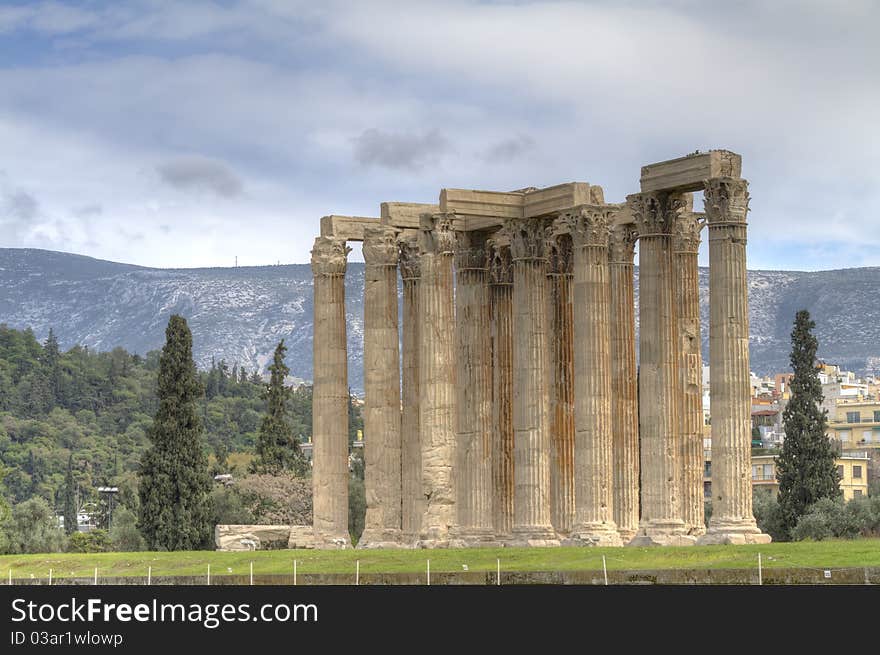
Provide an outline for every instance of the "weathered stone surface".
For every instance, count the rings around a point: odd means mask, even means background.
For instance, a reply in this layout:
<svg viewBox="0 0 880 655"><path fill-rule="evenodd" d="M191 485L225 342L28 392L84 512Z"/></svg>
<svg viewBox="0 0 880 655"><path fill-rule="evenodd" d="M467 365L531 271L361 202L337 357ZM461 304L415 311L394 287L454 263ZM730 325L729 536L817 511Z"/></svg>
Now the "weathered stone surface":
<svg viewBox="0 0 880 655"><path fill-rule="evenodd" d="M456 519L454 472L455 458L455 428L456 368L454 328L454 281L453 267L454 239L451 216L443 214L423 214L420 241L422 270L420 308L421 344L420 361L420 414L422 481L423 495L425 500L418 547L448 547L450 543L450 529L454 531Z"/></svg>
<svg viewBox="0 0 880 655"><path fill-rule="evenodd" d="M615 224L610 230L609 253L609 267L611 294L610 323L612 387L613 447L614 490L613 495L614 519L622 540L625 544L635 536L639 519L639 482L640 476L637 377L634 307L634 246L637 234L630 224Z"/></svg>
<svg viewBox="0 0 880 655"><path fill-rule="evenodd" d="M379 225L380 219L376 218L330 215L321 218L321 236L335 238L344 241L363 241L364 237L364 229L368 227Z"/></svg>
<svg viewBox="0 0 880 655"><path fill-rule="evenodd" d="M402 465L401 475L402 509L401 526L404 543L413 544L418 540L424 506L422 486L420 419L419 415L420 405L419 369L420 347L419 299L420 295L421 265L418 242L414 239L400 241L399 264L403 286L402 377L403 406L401 423Z"/></svg>
<svg viewBox="0 0 880 655"><path fill-rule="evenodd" d="M688 534L682 519L677 451L678 436L679 388L678 366L679 362L677 316L675 305L675 280L670 239L671 227L682 207L681 198L664 194L641 193L627 197L639 236L640 290L639 373L639 417L641 472L641 514L638 532L630 545L689 545L696 539Z"/></svg>
<svg viewBox="0 0 880 655"><path fill-rule="evenodd" d="M347 379L347 358L344 279L348 250L344 240L330 237L317 237L312 252L312 265L314 276L314 342L313 421L313 522L317 547L335 547L340 543L349 544L348 521L348 418L349 394Z"/></svg>
<svg viewBox="0 0 880 655"><path fill-rule="evenodd" d="M214 538L216 549L223 551L238 551L280 549L288 548L291 532L291 526L283 525L225 525L221 524L215 526ZM311 526L296 526L300 527L307 527L311 533ZM305 548L314 547L310 546L297 546Z"/></svg>
<svg viewBox="0 0 880 655"><path fill-rule="evenodd" d="M613 515L613 444L611 405L610 286L608 266L608 247L611 210L603 206L585 205L562 214L561 220L568 225L573 243L574 299L574 387L576 391L574 406L575 434L575 466L577 473L575 484L576 515L571 533L571 543L578 545L618 546L622 544Z"/></svg>
<svg viewBox="0 0 880 655"><path fill-rule="evenodd" d="M702 223L692 211L682 211L672 227L672 244L676 278L676 297L677 317L680 341L680 384L679 399L680 403L678 456L680 474L682 518L690 535L702 535L705 531L703 477L703 446L702 371L698 265L698 253Z"/></svg>
<svg viewBox="0 0 880 655"><path fill-rule="evenodd" d="M455 533L456 542L462 546L494 544L494 531L492 509L492 382L487 248L485 236L480 233L460 233L456 235L457 239L455 259L456 281L455 301L456 305L455 321L457 360L457 388L456 481L457 529Z"/></svg>
<svg viewBox="0 0 880 655"><path fill-rule="evenodd" d="M704 201L709 231L710 283L710 391L712 402L712 492L713 512L706 534L700 539L700 543L767 543L771 538L758 530L752 511L752 498L750 444L751 438L748 336L748 288L746 274L746 218L749 200L748 186L745 180L724 177L707 180Z"/></svg>
<svg viewBox="0 0 880 655"><path fill-rule="evenodd" d="M724 150L713 150L703 153L695 153L683 157L643 166L641 174L641 192L670 191L685 192L702 190L705 179L726 176L737 178L741 175L741 158L738 154Z"/></svg>
<svg viewBox="0 0 880 655"><path fill-rule="evenodd" d="M293 525L289 527L289 536L287 548L291 549L308 549L315 548L315 540L313 527L309 525Z"/></svg>
<svg viewBox="0 0 880 655"><path fill-rule="evenodd" d="M514 522L511 539L511 545L546 546L560 545L550 518L550 425L548 388L551 384L547 335L547 297L545 237L544 224L538 219L516 219L509 221L513 267L513 419L515 439L515 483Z"/></svg>
<svg viewBox="0 0 880 655"><path fill-rule="evenodd" d="M358 548L401 547L401 410L400 387L397 273L398 247L395 230L389 226L365 227L363 251L365 262L364 339L364 377L365 385L364 430L366 514L364 531L358 543Z"/></svg>

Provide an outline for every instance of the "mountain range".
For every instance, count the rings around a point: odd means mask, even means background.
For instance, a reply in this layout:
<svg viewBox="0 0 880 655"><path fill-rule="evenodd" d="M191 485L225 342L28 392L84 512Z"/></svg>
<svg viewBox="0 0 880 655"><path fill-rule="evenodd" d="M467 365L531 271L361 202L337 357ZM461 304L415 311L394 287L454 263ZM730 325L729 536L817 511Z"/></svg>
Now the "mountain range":
<svg viewBox="0 0 880 655"><path fill-rule="evenodd" d="M74 254L34 249L0 249L0 322L19 329L30 327L41 341L52 327L63 349L78 344L101 351L120 346L139 355L162 346L168 317L176 313L186 317L193 333L195 361L201 369L220 359L265 372L277 342L283 338L288 349L286 360L293 378L308 381L312 376L312 274L309 264L226 268L158 269L105 261ZM760 375L787 371L791 329L796 310L807 308L816 322L820 358L861 374L880 368L880 268L855 268L814 272L782 271L749 271L751 370ZM356 393L362 390L363 298L364 264L351 261L346 278L347 329L349 352L349 384ZM702 268L700 274L704 361L708 363L708 269Z"/></svg>

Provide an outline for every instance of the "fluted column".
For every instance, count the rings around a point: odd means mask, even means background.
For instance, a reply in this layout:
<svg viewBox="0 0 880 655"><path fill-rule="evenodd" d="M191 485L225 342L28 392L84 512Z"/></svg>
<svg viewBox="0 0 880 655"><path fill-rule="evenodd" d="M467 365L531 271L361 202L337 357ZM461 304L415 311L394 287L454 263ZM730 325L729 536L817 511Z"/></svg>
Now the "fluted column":
<svg viewBox="0 0 880 655"><path fill-rule="evenodd" d="M420 371L420 416L422 459L422 485L424 500L424 511L421 522L419 547L441 547L449 545L450 531L455 529L456 517L454 475L455 451L455 401L456 395L455 360L453 260L454 244L451 216L443 214L433 215L426 214L421 216L420 246L422 253L421 297L419 307L421 332Z"/></svg>
<svg viewBox="0 0 880 655"><path fill-rule="evenodd" d="M456 488L457 523L456 540L462 546L488 545L494 542L492 507L492 453L491 449L492 409L492 379L491 366L488 268L485 235L473 232L458 232L456 236L455 267L456 271L455 313L457 364L457 383Z"/></svg>
<svg viewBox="0 0 880 655"><path fill-rule="evenodd" d="M402 372L402 386L403 402L401 428L402 468L401 473L402 515L401 522L404 543L414 543L418 539L424 505L421 478L421 462L419 368L420 329L419 306L421 269L418 242L413 238L401 240L399 246L399 263L403 287Z"/></svg>
<svg viewBox="0 0 880 655"><path fill-rule="evenodd" d="M313 523L316 545L320 548L344 547L350 543L348 528L348 425L349 391L348 387L345 306L345 282L346 260L349 251L343 238L317 237L311 254L311 262L314 278L313 393Z"/></svg>
<svg viewBox="0 0 880 655"><path fill-rule="evenodd" d="M642 193L626 197L639 234L640 312L639 349L639 417L641 472L641 514L638 532L630 545L690 545L696 540L688 534L682 519L678 463L678 400L679 396L677 312L675 306L675 281L670 234L672 225L682 205L681 198L661 193Z"/></svg>
<svg viewBox="0 0 880 655"><path fill-rule="evenodd" d="M571 235L553 233L548 240L549 328L551 384L550 391L551 438L550 459L551 494L551 522L559 536L569 536L575 517L575 463L574 380L573 365L572 242Z"/></svg>
<svg viewBox="0 0 880 655"><path fill-rule="evenodd" d="M401 415L397 268L398 250L395 230L387 225L364 228L363 254L365 262L364 319L364 385L365 389L364 426L366 514L364 531L358 544L358 548L385 548L401 546Z"/></svg>
<svg viewBox="0 0 880 655"><path fill-rule="evenodd" d="M680 377L679 450L682 517L689 534L700 535L705 532L703 478L703 453L702 372L698 256L702 224L690 210L679 215L673 226L672 244L677 287L676 294L677 319L680 338Z"/></svg>
<svg viewBox="0 0 880 655"><path fill-rule="evenodd" d="M514 521L511 543L515 545L542 546L558 545L559 541L550 521L550 425L548 388L551 382L547 333L546 257L544 227L538 219L512 219L508 222L511 232L511 247L513 270L513 419L515 439L515 482Z"/></svg>
<svg viewBox="0 0 880 655"><path fill-rule="evenodd" d="M494 500L493 519L495 535L501 539L509 539L513 527L514 497L514 437L512 413L513 392L512 379L512 357L513 349L512 332L513 282L509 235L503 228L491 238L490 282L492 359L493 385L492 407L493 496Z"/></svg>
<svg viewBox="0 0 880 655"><path fill-rule="evenodd" d="M630 224L619 224L611 228L609 244L609 265L611 296L610 315L613 452L613 515L623 542L627 543L636 535L639 518L639 439L637 379L634 307L634 247L637 234Z"/></svg>
<svg viewBox="0 0 880 655"><path fill-rule="evenodd" d="M706 180L704 201L709 233L710 282L710 384L712 427L712 495L713 511L706 534L701 539L701 543L767 543L771 538L758 530L752 511L750 444L749 327L746 257L747 215L749 199L746 180L722 177Z"/></svg>
<svg viewBox="0 0 880 655"><path fill-rule="evenodd" d="M601 205L575 207L560 217L568 226L573 242L574 300L574 372L575 468L577 472L575 479L576 515L572 533L572 543L580 545L622 546L613 515L613 447L611 402L610 288L608 261L609 225L612 209Z"/></svg>

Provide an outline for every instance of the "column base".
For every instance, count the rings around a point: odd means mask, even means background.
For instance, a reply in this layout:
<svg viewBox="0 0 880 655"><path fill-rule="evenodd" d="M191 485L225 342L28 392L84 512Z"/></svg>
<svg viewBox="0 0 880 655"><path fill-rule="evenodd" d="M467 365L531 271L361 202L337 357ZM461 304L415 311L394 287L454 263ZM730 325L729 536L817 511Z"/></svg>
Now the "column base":
<svg viewBox="0 0 880 655"><path fill-rule="evenodd" d="M717 520L713 517L710 521L708 529L698 540L698 545L708 545L731 544L739 545L748 544L766 544L772 541L771 536L761 532L754 519L739 519L721 518Z"/></svg>
<svg viewBox="0 0 880 655"><path fill-rule="evenodd" d="M450 532L451 547L462 548L476 548L481 547L488 548L501 546L501 542L496 537L493 530L488 528L461 528Z"/></svg>
<svg viewBox="0 0 880 655"><path fill-rule="evenodd" d="M451 540L450 529L434 527L424 530L419 536L415 544L415 548L429 549L442 548L448 548L453 547Z"/></svg>
<svg viewBox="0 0 880 655"><path fill-rule="evenodd" d="M637 534L637 530L629 528L619 528L618 531L621 541L624 545L631 541L635 536Z"/></svg>
<svg viewBox="0 0 880 655"><path fill-rule="evenodd" d="M505 541L504 545L510 547L559 547L561 543L556 532L549 526L526 526L522 527L514 527L509 538Z"/></svg>
<svg viewBox="0 0 880 655"><path fill-rule="evenodd" d="M618 531L613 523L599 522L581 524L574 528L568 538L562 540L562 544L566 546L599 547L618 547L623 546L623 542Z"/></svg>
<svg viewBox="0 0 880 655"><path fill-rule="evenodd" d="M357 549L404 549L413 547L405 541L402 533L400 529L377 528L367 528L363 533L357 545Z"/></svg>
<svg viewBox="0 0 880 655"><path fill-rule="evenodd" d="M342 535L320 535L316 534L314 538L314 548L324 550L335 550L351 548L350 536L348 534Z"/></svg>
<svg viewBox="0 0 880 655"><path fill-rule="evenodd" d="M649 520L641 523L635 536L625 545L639 547L662 546L688 546L695 545L697 538L687 533L687 528L682 520Z"/></svg>

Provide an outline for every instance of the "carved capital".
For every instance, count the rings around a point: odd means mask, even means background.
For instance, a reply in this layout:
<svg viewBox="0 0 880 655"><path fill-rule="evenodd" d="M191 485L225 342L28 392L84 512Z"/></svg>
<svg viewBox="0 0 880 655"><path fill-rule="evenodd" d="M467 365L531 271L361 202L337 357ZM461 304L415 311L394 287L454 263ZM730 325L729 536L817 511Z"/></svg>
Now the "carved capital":
<svg viewBox="0 0 880 655"><path fill-rule="evenodd" d="M607 247L613 209L607 206L595 205L581 205L562 212L557 220L562 224L566 226L571 236L574 247Z"/></svg>
<svg viewBox="0 0 880 655"><path fill-rule="evenodd" d="M417 238L400 239L398 246L399 250L399 264L402 280L418 280L421 276L421 255Z"/></svg>
<svg viewBox="0 0 880 655"><path fill-rule="evenodd" d="M460 271L469 270L480 270L485 271L488 265L487 260L487 246L485 236L478 233L470 232L458 232L454 234L456 239L455 262L456 270Z"/></svg>
<svg viewBox="0 0 880 655"><path fill-rule="evenodd" d="M631 224L616 224L610 228L609 243L609 262L613 264L627 264L632 265L634 258L634 249L638 234L636 228Z"/></svg>
<svg viewBox="0 0 880 655"><path fill-rule="evenodd" d="M369 266L396 266L398 258L398 248L395 230L388 226L372 226L364 228L364 239L362 248L365 264Z"/></svg>
<svg viewBox="0 0 880 655"><path fill-rule="evenodd" d="M421 235L420 244L423 254L453 254L455 249L455 239L452 219L453 213L444 213L430 214L426 213L420 215L420 231Z"/></svg>
<svg viewBox="0 0 880 655"><path fill-rule="evenodd" d="M646 192L627 196L627 204L632 216L640 239L653 236L665 236L670 234L674 223L679 214L687 208L688 196L684 194L680 194L661 192Z"/></svg>
<svg viewBox="0 0 880 655"><path fill-rule="evenodd" d="M488 240L487 244L489 256L489 283L493 285L512 285L513 281L512 276L512 260L509 234L505 228L503 228L497 232Z"/></svg>
<svg viewBox="0 0 880 655"><path fill-rule="evenodd" d="M573 258L573 240L571 235L566 233L552 233L547 240L547 249L549 265L548 270L548 275L573 275L573 270L572 266Z"/></svg>
<svg viewBox="0 0 880 655"><path fill-rule="evenodd" d="M672 227L672 244L674 252L687 253L698 253L700 242L700 232L704 224L704 222L699 215L692 212L683 212L676 219Z"/></svg>
<svg viewBox="0 0 880 655"><path fill-rule="evenodd" d="M704 183L704 204L708 225L732 223L745 224L750 197L748 191L748 181L738 178L721 177L708 179Z"/></svg>
<svg viewBox="0 0 880 655"><path fill-rule="evenodd" d="M317 237L311 253L311 264L314 275L331 276L344 276L346 271L347 256L351 249L346 244L344 239L329 237Z"/></svg>
<svg viewBox="0 0 880 655"><path fill-rule="evenodd" d="M514 218L507 221L506 226L509 230L511 241L511 255L513 260L546 260L546 224L539 219Z"/></svg>

